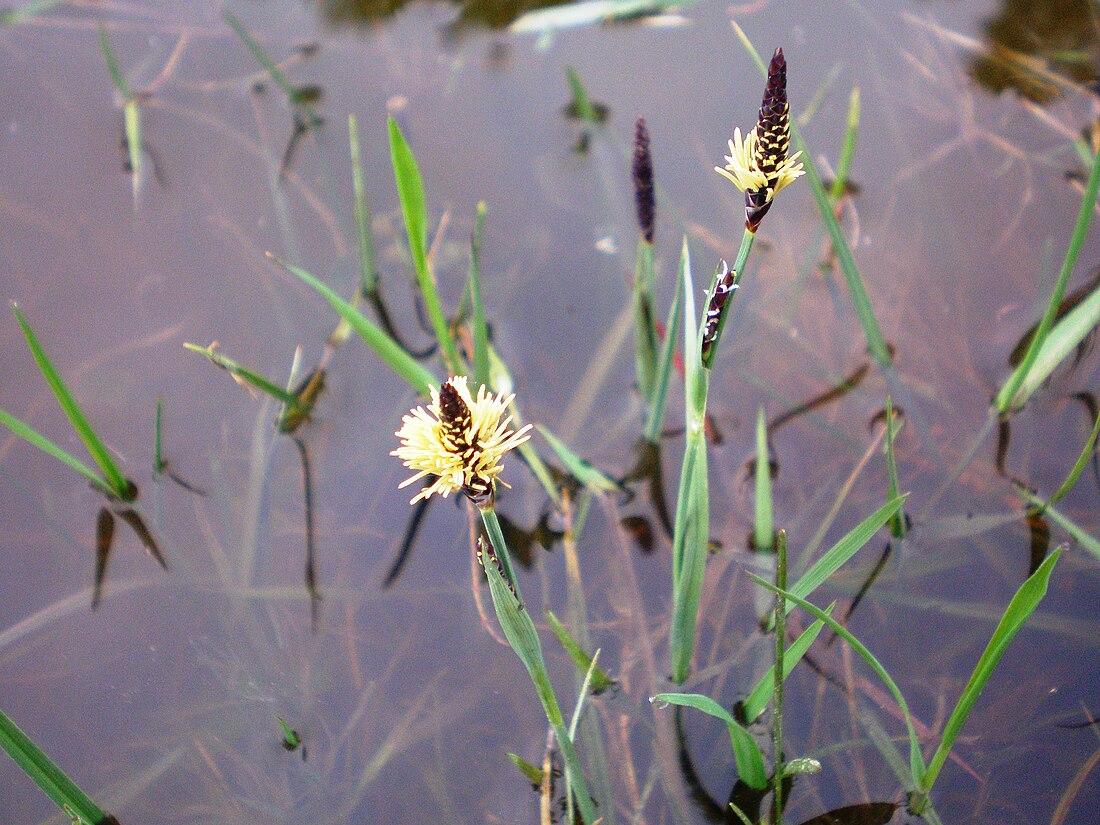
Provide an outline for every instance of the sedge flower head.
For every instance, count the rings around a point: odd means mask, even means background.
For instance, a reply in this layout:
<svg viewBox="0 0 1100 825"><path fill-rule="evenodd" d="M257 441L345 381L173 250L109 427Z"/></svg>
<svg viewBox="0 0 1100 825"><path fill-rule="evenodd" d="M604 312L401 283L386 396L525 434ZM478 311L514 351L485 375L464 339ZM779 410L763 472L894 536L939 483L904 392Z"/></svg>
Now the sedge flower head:
<svg viewBox="0 0 1100 825"><path fill-rule="evenodd" d="M749 230L754 232L770 207L774 196L804 173L803 165L797 162L801 152L789 157L790 127L789 107L786 94L786 64L781 49L776 49L768 69L768 80L756 124L743 139L740 129L735 129L734 138L729 141L730 155L725 157L727 166L714 168L745 194L746 224Z"/></svg>
<svg viewBox="0 0 1100 825"><path fill-rule="evenodd" d="M481 385L475 398L468 389L466 376L451 377L439 390L431 388L432 402L426 407L417 407L403 417L402 426L396 433L402 444L390 454L401 459L415 474L398 486L403 488L427 476L433 477L432 483L426 486L412 499L411 504L435 494L447 497L450 493L461 491L480 507L491 506L504 455L530 438L530 424L517 431L509 429L513 416L505 414L515 395L493 394Z"/></svg>

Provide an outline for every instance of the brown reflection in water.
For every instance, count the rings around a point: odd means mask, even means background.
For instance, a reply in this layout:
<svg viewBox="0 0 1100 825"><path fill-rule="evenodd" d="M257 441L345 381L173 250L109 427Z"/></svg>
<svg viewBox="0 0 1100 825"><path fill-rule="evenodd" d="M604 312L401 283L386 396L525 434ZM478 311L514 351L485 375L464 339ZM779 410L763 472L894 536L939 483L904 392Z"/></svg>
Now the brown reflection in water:
<svg viewBox="0 0 1100 825"><path fill-rule="evenodd" d="M428 510L433 502L433 498L426 498L420 500L413 505L413 510L406 527L398 553L394 561L383 580L382 588L387 589L395 583L404 569L407 562L410 557L421 527Z"/></svg>
<svg viewBox="0 0 1100 825"><path fill-rule="evenodd" d="M803 403L796 406L772 419L766 426L770 436L777 430L792 420L841 398L857 387L866 377L870 368L870 362L865 362L835 386Z"/></svg>
<svg viewBox="0 0 1100 825"><path fill-rule="evenodd" d="M805 821L800 825L885 825L890 822L899 807L897 803L883 802L869 802L835 809L817 816Z"/></svg>
<svg viewBox="0 0 1100 825"><path fill-rule="evenodd" d="M1029 531L1029 543L1030 557L1028 571L1028 576L1032 576L1048 555L1050 546L1050 528L1048 520L1039 513L1027 515L1026 521Z"/></svg>
<svg viewBox="0 0 1100 825"><path fill-rule="evenodd" d="M115 527L115 515L122 519L132 529L147 552L164 570L168 570L168 564L151 532L138 512L130 507L113 511L105 506L98 511L96 525L96 550L91 607L94 611L102 601L107 570L111 553L114 545ZM131 483L134 499L137 495L137 488Z"/></svg>
<svg viewBox="0 0 1100 825"><path fill-rule="evenodd" d="M550 511L544 511L531 529L524 529L503 514L497 513L507 546L513 559L518 561L526 569L530 569L534 560L535 546L540 546L545 550L551 550L555 543L563 538L564 532L555 529L550 526Z"/></svg>
<svg viewBox="0 0 1100 825"><path fill-rule="evenodd" d="M635 443L635 464L619 483L622 487L634 481L641 481L645 482L649 500L667 537L671 542L673 535L673 525L664 492L660 445L642 439Z"/></svg>
<svg viewBox="0 0 1100 825"><path fill-rule="evenodd" d="M1095 59L1100 44L1093 3L1088 0L1006 0L999 14L985 22L985 33L989 43L989 52L972 60L969 72L980 85L997 94L1011 88L1026 98L1038 103L1047 103L1059 97L1061 90L1049 73L1057 73L1084 85L1096 81Z"/></svg>

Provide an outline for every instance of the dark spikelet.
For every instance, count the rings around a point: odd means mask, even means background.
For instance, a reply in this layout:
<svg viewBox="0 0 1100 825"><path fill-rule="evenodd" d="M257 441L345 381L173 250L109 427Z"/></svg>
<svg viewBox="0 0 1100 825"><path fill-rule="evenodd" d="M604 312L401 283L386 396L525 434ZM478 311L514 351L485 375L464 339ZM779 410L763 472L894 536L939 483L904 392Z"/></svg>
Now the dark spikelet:
<svg viewBox="0 0 1100 825"><path fill-rule="evenodd" d="M463 453L468 446L468 434L472 419L470 411L462 397L449 381L440 388L439 399L440 418L443 426L443 435L450 442L448 446L458 453Z"/></svg>
<svg viewBox="0 0 1100 825"><path fill-rule="evenodd" d="M636 120L633 162L633 176L637 218L641 234L648 244L652 244L655 232L656 208L652 163L649 134L643 117L639 116Z"/></svg>
<svg viewBox="0 0 1100 825"><path fill-rule="evenodd" d="M786 90L786 62L781 48L776 48L769 65L768 76L756 127L757 139L754 162L768 179L768 188L745 192L746 226L754 233L771 205L771 193L778 179L778 168L787 158L790 141L790 129L789 108Z"/></svg>
<svg viewBox="0 0 1100 825"><path fill-rule="evenodd" d="M721 316L730 296L738 287L736 283L736 272L729 270L725 260L721 260L719 266L719 272L714 292L709 302L705 315L704 326L701 345L701 358L706 363L717 340Z"/></svg>
<svg viewBox="0 0 1100 825"><path fill-rule="evenodd" d="M463 486L462 491L472 503L480 509L484 509L493 506L495 499L495 488L493 484L480 478L475 478L471 483Z"/></svg>
<svg viewBox="0 0 1100 825"><path fill-rule="evenodd" d="M499 573L511 592L517 603L520 610L524 610L524 605L520 599L514 585L510 581L505 572L504 568L491 543L488 539L483 536L479 536L477 540L477 558L483 567L492 564Z"/></svg>

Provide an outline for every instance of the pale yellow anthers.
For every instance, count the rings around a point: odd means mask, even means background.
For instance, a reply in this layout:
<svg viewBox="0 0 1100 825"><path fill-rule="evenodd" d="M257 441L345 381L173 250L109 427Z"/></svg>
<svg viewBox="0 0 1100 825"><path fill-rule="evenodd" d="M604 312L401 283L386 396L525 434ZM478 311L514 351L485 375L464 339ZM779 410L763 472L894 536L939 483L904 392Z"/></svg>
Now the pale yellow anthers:
<svg viewBox="0 0 1100 825"><path fill-rule="evenodd" d="M757 144L757 127L754 127L743 140L739 127L735 129L734 136L729 142L730 155L725 157L727 164L724 168L715 166L715 170L728 179L742 192L766 192L765 202L770 201L777 193L804 174L803 165L796 162L802 152L796 153L788 158L784 158L777 163L773 179L769 180L768 176L761 168L758 161L759 154Z"/></svg>
<svg viewBox="0 0 1100 825"><path fill-rule="evenodd" d="M465 491L475 503L491 502L505 454L529 440L530 424L515 432L509 429L513 416L505 414L515 395L493 394L483 386L479 387L476 398L472 396L464 376L451 377L439 390L431 388L432 401L427 408L417 407L403 417L402 427L396 433L402 444L390 454L401 459L415 474L398 486L404 488L427 476L434 476L434 481L420 491L410 502L414 503L435 494L447 497L451 492Z"/></svg>

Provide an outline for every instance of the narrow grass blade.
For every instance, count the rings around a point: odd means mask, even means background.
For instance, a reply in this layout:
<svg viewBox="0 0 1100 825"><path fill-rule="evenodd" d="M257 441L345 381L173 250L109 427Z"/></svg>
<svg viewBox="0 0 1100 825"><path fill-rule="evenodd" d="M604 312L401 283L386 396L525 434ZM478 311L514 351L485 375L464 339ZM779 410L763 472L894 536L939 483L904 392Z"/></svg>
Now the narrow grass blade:
<svg viewBox="0 0 1100 825"><path fill-rule="evenodd" d="M497 561L508 551L502 544L496 549L483 546L481 555L498 620L510 645L529 673L548 720L555 733L561 751L568 782L573 789L577 805L586 823L595 823L596 817L582 768L568 731L547 672L536 628L520 597L518 589L506 576L504 569Z"/></svg>
<svg viewBox="0 0 1100 825"><path fill-rule="evenodd" d="M158 397L155 406L154 449L153 468L154 476L158 476L163 473L167 466L167 462L163 459L162 440L162 399Z"/></svg>
<svg viewBox="0 0 1100 825"><path fill-rule="evenodd" d="M533 784L536 788L541 785L543 778L543 772L540 768L523 759L516 754L510 752L506 754L509 759L526 779Z"/></svg>
<svg viewBox="0 0 1100 825"><path fill-rule="evenodd" d="M842 146L836 169L836 176L830 188L829 195L831 201L834 205L844 193L847 187L851 163L853 159L860 119L861 99L859 87L853 87L850 95L846 129Z"/></svg>
<svg viewBox="0 0 1100 825"><path fill-rule="evenodd" d="M19 8L0 9L0 26L14 25L26 21L55 7L69 2L69 0L36 0Z"/></svg>
<svg viewBox="0 0 1100 825"><path fill-rule="evenodd" d="M225 20L246 46L255 59L287 96L289 103L300 111L309 124L316 125L323 121L316 109L304 99L300 89L295 86L255 39L248 32L238 18L227 10L222 13Z"/></svg>
<svg viewBox="0 0 1100 825"><path fill-rule="evenodd" d="M966 686L944 728L940 743L932 757L920 783L920 788L926 795L930 792L972 708L1012 640L1046 595L1050 577L1062 551L1058 547L1020 587L1006 609L986 648L974 669Z"/></svg>
<svg viewBox="0 0 1100 825"><path fill-rule="evenodd" d="M1068 517L1046 502L1022 488L1017 487L1016 492L1034 508L1042 507L1042 514L1057 524L1079 544L1098 559L1100 559L1100 542Z"/></svg>
<svg viewBox="0 0 1100 825"><path fill-rule="evenodd" d="M106 447L91 426L44 351L18 307L12 302L12 310L22 330L34 360L74 430L103 474L103 479L98 484L105 480L110 494L122 500L131 501L137 492L124 476L111 457ZM42 444L32 441L42 449L46 449ZM72 466L71 462L61 458ZM56 453L51 453L60 458Z"/></svg>
<svg viewBox="0 0 1100 825"><path fill-rule="evenodd" d="M807 597L830 576L844 564L873 537L876 532L899 510L905 499L904 495L892 500L869 516L842 538L809 568L790 588L791 593L799 597Z"/></svg>
<svg viewBox="0 0 1100 825"><path fill-rule="evenodd" d="M635 373L638 392L648 408L652 401L656 381L658 341L656 331L654 300L651 288L654 278L653 246L642 238L638 244L634 278L632 286L632 296L634 311Z"/></svg>
<svg viewBox="0 0 1100 825"><path fill-rule="evenodd" d="M886 401L886 455L888 471L888 500L898 499L900 495L898 477L894 453L894 419L892 399L889 395ZM906 533L904 511L900 507L890 518L890 531L894 537L900 539L904 538Z"/></svg>
<svg viewBox="0 0 1100 825"><path fill-rule="evenodd" d="M581 120L591 123L598 123L600 119L598 112L591 100L576 70L571 66L566 66L565 70L571 93L571 102L569 106L570 113Z"/></svg>
<svg viewBox="0 0 1100 825"><path fill-rule="evenodd" d="M774 708L772 718L772 749L774 761L773 772L773 822L777 825L783 825L783 792L782 781L786 773L783 756L783 708L785 668L784 663L786 649L786 605L782 594L787 586L787 542L785 530L780 530L776 537L776 594L773 614L775 655L773 668Z"/></svg>
<svg viewBox="0 0 1100 825"><path fill-rule="evenodd" d="M249 385L284 404L289 408L298 408L298 400L295 395L256 372L244 367L235 361L217 352L214 344L204 347L189 343L183 343L184 348L202 355L218 367L230 373L238 383Z"/></svg>
<svg viewBox="0 0 1100 825"><path fill-rule="evenodd" d="M854 635L824 611L790 591L783 593L784 597L830 627L839 636L845 640L879 677L894 698L902 712L909 737L910 751L910 769L913 786L917 785L925 770L918 740L909 709L904 697L896 683L877 659ZM760 586L774 593L778 590L769 582L750 573L750 578Z"/></svg>
<svg viewBox="0 0 1100 825"><path fill-rule="evenodd" d="M0 745L16 764L66 815L82 825L117 825L116 820L107 814L85 793L4 713L0 710Z"/></svg>
<svg viewBox="0 0 1100 825"><path fill-rule="evenodd" d="M693 708L708 714L725 722L728 729L740 779L754 789L763 789L767 784L767 774L760 749L756 742L746 729L738 723L728 711L712 699L700 694L662 693L652 697L651 701Z"/></svg>
<svg viewBox="0 0 1100 825"><path fill-rule="evenodd" d="M141 175L142 148L140 112L137 100L133 95L118 63L105 28L101 22L98 26L99 43L106 64L123 105L124 127L130 166L134 201L136 206Z"/></svg>
<svg viewBox="0 0 1100 825"><path fill-rule="evenodd" d="M771 466L769 455L766 418L762 405L758 411L756 426L755 504L755 518L753 543L756 550L767 550L774 546L775 538L773 522L773 508L771 484Z"/></svg>
<svg viewBox="0 0 1100 825"><path fill-rule="evenodd" d="M1037 365L1040 352L1045 348L1047 335L1054 325L1054 320L1066 291L1070 276L1073 272L1092 219L1092 209L1096 206L1097 196L1100 191L1100 151L1092 159L1092 166L1074 228L1074 233L1070 236L1065 258L1042 318L1022 359L992 402L1002 416L1010 410L1023 404L1038 385L1031 381L1032 367ZM1032 386L1028 393L1023 391L1025 378ZM1048 352L1045 363L1049 364L1049 358L1053 353ZM1080 306L1069 314L1074 316ZM1044 377L1055 367L1051 366Z"/></svg>
<svg viewBox="0 0 1100 825"><path fill-rule="evenodd" d="M570 657L580 672L585 673L592 669L591 684L593 693L598 695L614 685L614 681L597 664L593 669L594 657L590 657L562 624L551 610L547 610L547 616L550 627L564 650Z"/></svg>
<svg viewBox="0 0 1100 825"><path fill-rule="evenodd" d="M563 442L549 430L540 424L536 424L536 429L540 432L571 475L572 475L586 487L596 493L610 493L618 491L619 486L603 472L575 453Z"/></svg>
<svg viewBox="0 0 1100 825"><path fill-rule="evenodd" d="M650 443L655 445L659 443L667 404L667 396L677 340L680 328L684 290L684 281L682 277L676 279L676 286L665 327L666 334L662 344L656 370L656 380L649 406L643 437Z"/></svg>
<svg viewBox="0 0 1100 825"><path fill-rule="evenodd" d="M89 480L95 487L108 495L114 495L114 491L103 477L49 439L20 420L3 410L0 410L0 423L10 429L13 433L36 447L66 464Z"/></svg>
<svg viewBox="0 0 1100 825"><path fill-rule="evenodd" d="M482 200L477 206L474 229L471 244L470 291L472 306L474 380L479 384L490 386L490 367L488 330L481 291L480 276L480 259L485 215L488 208Z"/></svg>
<svg viewBox="0 0 1100 825"><path fill-rule="evenodd" d="M1045 503L1034 515L1040 515L1049 506L1057 503L1071 491L1087 466L1093 454L1100 431L1100 415L1098 415L1091 432L1068 475L1056 491L1047 499Z"/></svg>
<svg viewBox="0 0 1100 825"><path fill-rule="evenodd" d="M997 397L995 402L998 410L1003 413L1022 407L1030 397L1073 350L1085 339L1100 322L1100 288L1093 290L1088 297L1056 323L1046 323L1048 314L1056 312L1065 290L1065 283L1060 278L1052 294L1050 303L1023 359ZM1013 383L1017 384L1016 389L1008 393ZM1063 275L1071 270L1063 266Z"/></svg>
<svg viewBox="0 0 1100 825"><path fill-rule="evenodd" d="M447 365L452 374L464 374L454 340L448 328L427 254L427 209L422 177L414 154L396 121L390 116L388 124L392 166L404 218L409 246L417 276L418 285L438 341L444 353Z"/></svg>
<svg viewBox="0 0 1100 825"><path fill-rule="evenodd" d="M438 378L414 359L395 341L379 327L363 315L339 295L309 272L281 260L268 252L268 257L317 291L351 326L392 371L405 380L421 395L427 396L431 385L440 386Z"/></svg>
<svg viewBox="0 0 1100 825"><path fill-rule="evenodd" d="M800 160L803 164L807 180L830 238L868 344L871 355L881 366L889 366L892 362L892 357L881 331L850 248L833 210L833 206L816 169L810 150L804 141L796 124L791 122L791 133L796 149L802 153ZM747 36L735 21L731 21L734 30L763 75L767 77L767 67Z"/></svg>
<svg viewBox="0 0 1100 825"><path fill-rule="evenodd" d="M754 689L742 703L744 717L748 723L754 722L766 708L774 693L774 677L775 669L773 664L761 678ZM784 659L784 681L788 677L816 639L824 626L824 622L817 620L807 627L787 649ZM831 615L835 606L835 602L822 611L827 615Z"/></svg>
<svg viewBox="0 0 1100 825"><path fill-rule="evenodd" d="M685 406L686 441L679 488L672 549L673 581L673 608L669 642L672 679L679 684L686 680L693 651L698 605L701 593L709 539L708 481L705 430L706 401L708 389L709 371L702 367L699 340L699 331L696 324L690 258L686 251L682 258L682 277L684 281L684 322Z"/></svg>
<svg viewBox="0 0 1100 825"><path fill-rule="evenodd" d="M357 238L361 289L364 294L376 294L378 290L377 273L375 266L371 231L370 216L363 171L361 163L359 134L357 120L353 113L348 116L350 153L352 168L354 203L353 207Z"/></svg>

